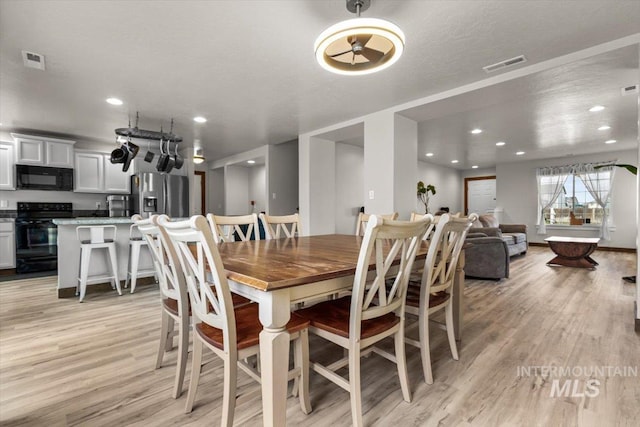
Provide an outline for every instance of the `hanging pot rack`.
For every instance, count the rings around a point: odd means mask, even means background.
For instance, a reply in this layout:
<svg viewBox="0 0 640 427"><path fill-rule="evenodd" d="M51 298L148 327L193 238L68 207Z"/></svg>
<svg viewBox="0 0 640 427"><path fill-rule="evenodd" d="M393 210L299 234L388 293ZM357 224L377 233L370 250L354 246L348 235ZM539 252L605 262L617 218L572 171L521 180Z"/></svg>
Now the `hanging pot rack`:
<svg viewBox="0 0 640 427"><path fill-rule="evenodd" d="M141 129L138 128L139 114L137 111L136 116L136 123L135 127L131 127L131 123L129 121L129 127L125 128L119 128L115 129L116 135L128 138L135 138L162 141L167 141L170 143L181 143L183 138L173 133L173 119L171 119L171 130L167 133L163 132L161 128L161 132Z"/></svg>

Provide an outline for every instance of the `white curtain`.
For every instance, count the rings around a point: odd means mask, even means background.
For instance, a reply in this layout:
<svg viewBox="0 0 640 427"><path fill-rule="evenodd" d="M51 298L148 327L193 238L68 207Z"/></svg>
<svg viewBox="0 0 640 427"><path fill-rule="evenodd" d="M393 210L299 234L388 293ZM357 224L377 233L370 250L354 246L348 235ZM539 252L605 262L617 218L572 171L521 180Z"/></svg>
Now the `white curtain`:
<svg viewBox="0 0 640 427"><path fill-rule="evenodd" d="M546 234L546 226L544 218L544 210L550 208L562 192L564 184L568 176L571 172L571 167L565 166L560 167L555 167L537 168L536 174L538 193L538 218L537 222L538 228L537 234Z"/></svg>
<svg viewBox="0 0 640 427"><path fill-rule="evenodd" d="M612 164L595 169L594 167L599 165L589 164L581 164L575 166L575 173L581 178L584 183L586 188L594 199L594 201L603 209L603 216L600 231L600 237L605 240L610 240L610 233L608 223L608 214L605 208L609 200L615 172L615 168Z"/></svg>

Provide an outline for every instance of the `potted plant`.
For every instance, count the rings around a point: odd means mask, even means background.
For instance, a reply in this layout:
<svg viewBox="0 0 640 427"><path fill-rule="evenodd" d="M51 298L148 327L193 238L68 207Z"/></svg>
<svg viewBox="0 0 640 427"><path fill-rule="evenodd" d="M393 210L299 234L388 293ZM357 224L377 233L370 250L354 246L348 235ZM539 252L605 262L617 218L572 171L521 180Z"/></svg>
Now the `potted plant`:
<svg viewBox="0 0 640 427"><path fill-rule="evenodd" d="M425 213L429 213L429 207L428 209L429 199L429 193L435 196L436 192L435 186L430 184L425 186L424 181L418 181L417 186L417 196L418 200L424 204L425 209Z"/></svg>

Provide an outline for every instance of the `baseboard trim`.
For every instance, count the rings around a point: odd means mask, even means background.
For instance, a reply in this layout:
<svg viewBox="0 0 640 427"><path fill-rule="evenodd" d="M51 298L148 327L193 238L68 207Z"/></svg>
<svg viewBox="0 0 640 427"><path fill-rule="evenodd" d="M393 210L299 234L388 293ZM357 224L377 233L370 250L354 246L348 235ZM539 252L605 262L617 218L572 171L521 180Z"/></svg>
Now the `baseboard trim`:
<svg viewBox="0 0 640 427"><path fill-rule="evenodd" d="M0 270L0 276L15 275L17 274L15 268L7 268L9 269L4 269Z"/></svg>
<svg viewBox="0 0 640 427"><path fill-rule="evenodd" d="M598 246L596 250L599 251L626 252L624 253L636 253L636 249L634 248L626 248L610 247L606 247ZM549 247L547 243L533 242L529 242L529 246L545 247Z"/></svg>
<svg viewBox="0 0 640 427"><path fill-rule="evenodd" d="M99 283L87 285L86 294L90 294L111 292L115 292L112 288L110 282L105 282L103 283ZM58 290L58 298L77 298L76 293L76 288L62 288ZM150 277L138 278L137 281L136 288L141 285L143 286L146 285L155 284L155 277L151 276ZM125 292L124 283L126 282L122 281L120 282L123 293ZM129 292L129 289L126 290Z"/></svg>

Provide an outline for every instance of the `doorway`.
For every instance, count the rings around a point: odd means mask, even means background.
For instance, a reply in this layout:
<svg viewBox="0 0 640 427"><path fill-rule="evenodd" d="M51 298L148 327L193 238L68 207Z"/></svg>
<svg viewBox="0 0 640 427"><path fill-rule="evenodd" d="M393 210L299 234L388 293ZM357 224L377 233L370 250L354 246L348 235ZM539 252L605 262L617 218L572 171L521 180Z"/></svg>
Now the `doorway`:
<svg viewBox="0 0 640 427"><path fill-rule="evenodd" d="M496 176L484 176L480 177L470 177L464 179L465 186L464 189L464 206L465 216L472 212L480 214L484 214L495 209L496 205Z"/></svg>
<svg viewBox="0 0 640 427"><path fill-rule="evenodd" d="M206 215L206 201L205 197L206 191L206 173L203 171L195 171L194 182L195 189L194 206L194 210L195 214Z"/></svg>

